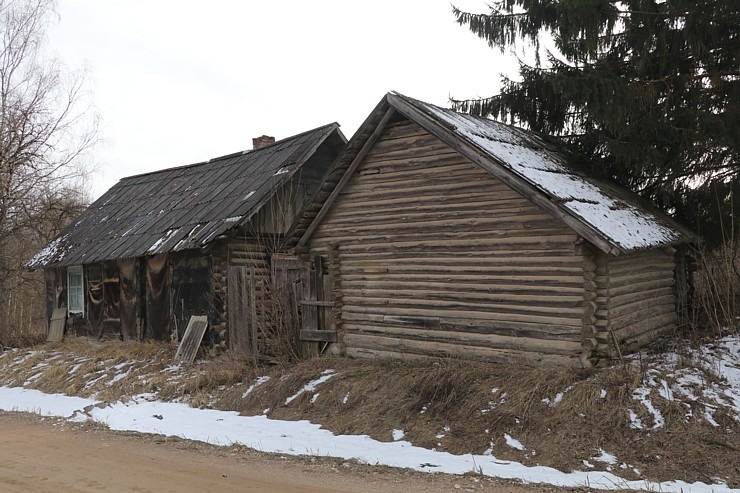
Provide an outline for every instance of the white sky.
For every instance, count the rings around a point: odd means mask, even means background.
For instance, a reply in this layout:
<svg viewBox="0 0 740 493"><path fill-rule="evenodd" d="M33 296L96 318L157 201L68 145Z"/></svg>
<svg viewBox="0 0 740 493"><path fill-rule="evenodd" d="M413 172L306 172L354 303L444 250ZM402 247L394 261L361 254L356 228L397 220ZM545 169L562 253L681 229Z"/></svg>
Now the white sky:
<svg viewBox="0 0 740 493"><path fill-rule="evenodd" d="M467 29L455 23L448 0L375 0L369 3L334 0L229 1L135 0L58 0L59 19L49 31L50 47L69 68L86 67L90 75L93 101L102 120L101 143L90 157L96 171L91 180L90 199L95 199L123 176L198 162L251 147L251 138L267 133L279 139L328 123L338 122L348 139L385 93L391 89L431 103L447 106L449 96L462 97L488 96L497 90L499 73L514 71L515 60L500 55ZM454 3L464 10L485 12L485 0L459 0Z"/></svg>

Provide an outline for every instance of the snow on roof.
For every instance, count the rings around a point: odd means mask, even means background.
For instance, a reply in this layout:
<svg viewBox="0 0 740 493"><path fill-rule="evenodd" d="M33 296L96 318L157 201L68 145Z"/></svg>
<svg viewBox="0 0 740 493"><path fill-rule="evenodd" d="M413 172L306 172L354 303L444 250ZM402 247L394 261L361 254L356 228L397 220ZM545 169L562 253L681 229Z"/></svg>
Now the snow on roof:
<svg viewBox="0 0 740 493"><path fill-rule="evenodd" d="M28 262L30 264L44 264L50 259L56 258L61 260L64 259L66 252L63 247L67 235L63 235L54 239L33 256Z"/></svg>
<svg viewBox="0 0 740 493"><path fill-rule="evenodd" d="M556 151L535 133L490 120L456 112L395 94L455 132L546 195L565 210L625 252L670 244L682 239L685 234L657 216L624 197L620 197L577 174L565 162L562 154Z"/></svg>

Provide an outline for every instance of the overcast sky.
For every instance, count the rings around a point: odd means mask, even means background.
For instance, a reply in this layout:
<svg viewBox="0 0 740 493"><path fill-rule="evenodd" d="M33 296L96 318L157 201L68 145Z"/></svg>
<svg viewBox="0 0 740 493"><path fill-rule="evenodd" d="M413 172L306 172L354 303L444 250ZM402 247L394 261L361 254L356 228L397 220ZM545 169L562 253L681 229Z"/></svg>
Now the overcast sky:
<svg viewBox="0 0 740 493"><path fill-rule="evenodd" d="M95 169L91 182L90 199L95 199L124 176L203 161L214 157L250 148L252 138L266 133L279 139L337 121L348 139L385 93L391 89L431 103L447 106L449 96L470 97L490 95L497 89L499 72L511 72L514 61L489 48L485 42L454 22L450 3L445 0L374 0L366 3L343 0L194 1L172 0L58 0L58 20L50 27L50 47L69 68L86 67L90 77L93 101L102 120L101 143L90 157ZM459 0L454 3L464 10L485 12L485 0Z"/></svg>

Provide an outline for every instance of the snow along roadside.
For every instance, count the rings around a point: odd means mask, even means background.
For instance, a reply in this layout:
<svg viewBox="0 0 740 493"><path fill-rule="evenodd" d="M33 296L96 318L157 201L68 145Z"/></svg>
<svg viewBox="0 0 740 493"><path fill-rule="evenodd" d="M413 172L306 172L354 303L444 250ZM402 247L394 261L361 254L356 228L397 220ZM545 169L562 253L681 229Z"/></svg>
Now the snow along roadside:
<svg viewBox="0 0 740 493"><path fill-rule="evenodd" d="M259 451L285 454L327 456L356 460L362 463L407 468L419 471L458 474L473 472L493 477L516 479L530 483L545 483L566 487L588 487L602 489L637 489L679 493L740 492L724 484L688 483L680 481L653 483L646 481L627 481L609 472L595 471L575 471L567 473L543 466L526 466L518 462L500 460L490 455L458 455L416 447L406 441L379 442L367 436L335 435L308 421L288 421L274 420L264 416L241 416L235 412L191 408L184 404L152 401L145 396L139 396L128 402L96 406L94 400L55 394L46 394L39 391L21 388L0 387L0 410L30 412L46 416L62 417L71 421L93 420L107 425L111 430L132 431L175 436L225 446L238 443Z"/></svg>

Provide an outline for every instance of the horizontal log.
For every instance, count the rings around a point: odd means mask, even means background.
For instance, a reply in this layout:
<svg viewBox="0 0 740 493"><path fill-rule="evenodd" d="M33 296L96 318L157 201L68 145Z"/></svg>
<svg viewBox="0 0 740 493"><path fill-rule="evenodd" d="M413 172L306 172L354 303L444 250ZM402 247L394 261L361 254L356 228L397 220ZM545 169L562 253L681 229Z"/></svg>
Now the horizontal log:
<svg viewBox="0 0 740 493"><path fill-rule="evenodd" d="M352 255L358 255L362 256L370 254L379 258L383 256L394 255L422 254L431 256L438 255L450 255L453 251L455 255L478 255L487 252L493 255L497 252L510 252L514 249L518 250L520 255L532 254L534 256L541 256L545 254L553 256L570 257L574 256L574 244L576 236L568 237L571 241L558 238L554 240L550 238L545 241L522 243L515 244L506 239L454 240L439 241L435 239L427 239L423 241L385 242L374 242L370 243L354 241L339 243L340 259ZM325 254L337 243L327 237L321 240L312 241L311 248L312 254Z"/></svg>
<svg viewBox="0 0 740 493"><path fill-rule="evenodd" d="M395 187L391 189L379 190L369 186L365 187L356 186L343 189L339 194L341 201L348 200L354 202L355 199L359 201L370 199L374 201L393 199L405 200L408 196L403 194L410 194L416 198L418 202L428 196L427 200L432 200L437 196L442 196L446 194L478 193L484 196L487 191L490 197L490 189L487 184L479 180L475 180L459 181L451 180L446 182L438 183L434 182L422 184L410 184L405 187Z"/></svg>
<svg viewBox="0 0 740 493"><path fill-rule="evenodd" d="M383 131L381 139L389 139L411 135L421 134L425 135L429 133L417 124L409 120L401 120L393 122L387 124Z"/></svg>
<svg viewBox="0 0 740 493"><path fill-rule="evenodd" d="M410 306L400 307L387 305L353 304L344 300L342 307L343 316L348 313L368 315L376 314L387 315L424 316L467 319L474 320L490 320L494 319L502 323L511 322L517 322L537 324L551 324L580 327L582 323L580 313L576 316L559 313L557 317L552 314L543 315L534 313L515 313L511 311L493 311L489 305L485 310L475 309L468 307L463 310L448 308L443 308L432 306L421 308L417 306Z"/></svg>
<svg viewBox="0 0 740 493"><path fill-rule="evenodd" d="M551 295L545 295L541 293L529 294L515 294L507 293L505 289L497 290L475 290L462 288L452 283L450 290L433 290L425 289L425 284L421 283L413 288L403 290L357 289L351 289L346 286L342 287L342 294L344 298L379 298L405 300L425 299L430 300L448 301L461 300L480 301L492 303L523 303L527 305L536 304L541 306L582 307L584 303L583 296Z"/></svg>
<svg viewBox="0 0 740 493"><path fill-rule="evenodd" d="M342 283L355 281L360 282L377 280L387 282L405 281L428 282L463 282L474 280L477 284L522 285L546 285L555 286L562 285L563 287L578 288L581 284L576 276L564 276L540 274L512 274L498 275L488 274L472 280L469 273L440 273L426 272L417 274L407 273L364 273L343 273L341 277Z"/></svg>
<svg viewBox="0 0 740 493"><path fill-rule="evenodd" d="M469 292L477 292L496 293L503 296L509 294L514 295L513 299L521 295L538 295L549 296L556 294L581 299L582 290L577 283L570 284L557 283L553 285L541 284L537 282L526 282L514 284L511 279L502 279L498 282L489 278L482 280L470 279L453 282L443 279L434 280L426 279L422 281L416 280L390 280L381 276L376 279L350 280L343 278L341 284L344 290L376 289L401 291L427 288L434 291Z"/></svg>
<svg viewBox="0 0 740 493"><path fill-rule="evenodd" d="M675 322L667 319L661 320L656 320L656 325L648 328L644 327L640 327L641 330L628 335L620 333L617 338L620 340L620 346L628 351L635 351L644 346L657 339L657 338L675 328ZM662 323L664 325L658 325Z"/></svg>
<svg viewBox="0 0 740 493"><path fill-rule="evenodd" d="M537 207L524 202L518 195L508 194L497 194L494 200L490 191L481 189L476 191L466 190L457 191L451 190L435 197L431 196L425 198L417 195L403 196L392 195L389 197L375 193L368 192L361 195L346 195L342 201L341 207L337 207L330 212L330 216L339 215L345 211L350 214L363 209L381 212L386 209L409 210L416 208L420 210L462 207L477 203L489 203L493 201L502 207L521 207L527 210L538 211Z"/></svg>
<svg viewBox="0 0 740 493"><path fill-rule="evenodd" d="M306 306L311 306L328 307L332 307L336 304L335 303L334 301L323 301L305 300L301 300L299 305Z"/></svg>
<svg viewBox="0 0 740 493"><path fill-rule="evenodd" d="M596 270L597 274L601 276L610 276L613 280L626 275L661 271L666 273L673 272L674 268L673 260L669 258L670 259L657 259L654 261L645 260L633 265L628 265L626 264L618 268L613 266L603 267L597 267Z"/></svg>
<svg viewBox="0 0 740 493"><path fill-rule="evenodd" d="M381 136L375 143L372 150L368 152L368 156L379 149L385 151L395 148L403 148L412 143L419 145L425 145L440 144L441 141L416 125L410 125L404 121L404 124L386 128Z"/></svg>
<svg viewBox="0 0 740 493"><path fill-rule="evenodd" d="M326 342L332 342L332 343L337 341L337 335L336 331L328 330L315 330L301 329L300 332L299 337L301 341Z"/></svg>
<svg viewBox="0 0 740 493"><path fill-rule="evenodd" d="M236 258L248 259L255 260L263 262L267 261L269 257L266 253L261 253L255 252L251 253L247 252L232 252L229 256L229 260L232 260Z"/></svg>
<svg viewBox="0 0 740 493"><path fill-rule="evenodd" d="M569 326L492 321L464 321L449 319L438 319L433 323L434 317L418 317L384 316L374 322L351 314L343 314L343 327L345 323L349 327L374 327L403 328L460 333L502 336L518 338L530 338L539 340L580 342L581 336L581 328Z"/></svg>
<svg viewBox="0 0 740 493"><path fill-rule="evenodd" d="M427 247L446 246L448 250L461 245L470 249L488 248L492 249L497 245L505 245L507 249L518 248L525 249L536 246L540 249L557 248L567 249L573 255L573 247L576 237L571 234L552 234L551 230L533 231L521 236L511 236L504 233L473 231L466 233L450 233L432 234L430 238L422 238L417 235L405 235L401 234L387 235L377 235L374 240L366 238L361 239L354 236L343 238L333 238L332 243L338 243L340 252L346 249L352 249L358 251L370 251L374 248L380 248L399 249L408 246L424 251ZM538 236L538 232L547 235L546 237Z"/></svg>
<svg viewBox="0 0 740 493"><path fill-rule="evenodd" d="M651 250L649 252L637 255L631 255L612 257L608 259L608 264L616 273L624 270L628 270L637 266L649 265L653 264L670 265L674 264L674 255L668 255L659 250Z"/></svg>
<svg viewBox="0 0 740 493"><path fill-rule="evenodd" d="M521 237L529 237L540 241L549 236L556 236L564 232L559 229L553 228L549 219L536 222L520 222L515 218L498 220L491 218L415 221L399 218L397 222L372 224L358 220L356 224L325 225L316 232L316 238L320 239L329 236L339 242L348 240L353 241L364 238L412 239L466 237L472 238L479 237L493 237L510 238L512 242Z"/></svg>
<svg viewBox="0 0 740 493"><path fill-rule="evenodd" d="M661 305L626 314L619 317L609 318L605 326L607 330L618 331L634 325L643 325L648 324L650 320L664 317L675 321L677 317L675 310L668 310L665 308L670 308L670 305ZM596 325L601 326L603 321L598 321Z"/></svg>
<svg viewBox="0 0 740 493"><path fill-rule="evenodd" d="M464 220L486 219L495 222L511 223L518 219L521 223L534 222L553 222L552 218L539 211L516 204L490 202L482 204L478 202L463 204L447 204L431 206L416 206L415 210L411 210L407 207L387 206L375 209L365 207L349 210L343 208L330 215L326 222L331 222L331 227L339 227L343 225L363 224L372 225L389 225L402 221L425 222L442 219L463 221Z"/></svg>
<svg viewBox="0 0 740 493"><path fill-rule="evenodd" d="M440 261L439 263L421 264L367 264L342 262L340 268L343 275L350 276L382 276L386 274L417 276L443 277L447 275L467 276L474 285L477 279L485 279L501 277L507 279L528 278L560 279L579 286L578 292L584 291L580 268L567 265L524 265L520 264L502 265L497 263L463 264L450 264Z"/></svg>
<svg viewBox="0 0 740 493"><path fill-rule="evenodd" d="M466 194L461 194L458 200L452 201L449 196L447 201L419 201L409 202L369 200L363 203L353 201L342 205L331 213L331 218L337 221L358 216L365 215L369 218L378 219L385 218L387 219L401 215L426 215L436 213L451 215L456 213L465 214L490 214L494 216L500 216L518 214L536 214L539 210L527 204L523 204L521 199L513 197L509 198L497 197L493 199L489 196L478 196Z"/></svg>
<svg viewBox="0 0 740 493"><path fill-rule="evenodd" d="M422 273L427 272L444 273L466 273L477 277L489 274L497 274L514 275L523 274L557 276L563 276L577 280L583 279L583 272L581 267L577 265L549 264L551 265L539 264L534 265L523 263L514 266L509 262L502 262L487 264L482 262L478 264L472 263L448 263L439 261L425 264L413 263L393 263L385 264L379 263L371 264L360 262L341 262L342 273L349 274L374 273Z"/></svg>
<svg viewBox="0 0 740 493"><path fill-rule="evenodd" d="M382 265L403 264L419 264L434 263L486 265L512 265L521 264L538 265L542 264L576 266L580 265L580 257L571 255L555 254L538 250L515 249L471 250L441 251L415 251L411 250L401 251L389 250L370 254L362 251L356 252L344 249L341 254L340 265L351 265L357 263L368 265L378 264Z"/></svg>
<svg viewBox="0 0 740 493"><path fill-rule="evenodd" d="M467 173L476 172L466 160L454 152L437 155L434 160L423 157L415 157L403 159L387 160L372 162L365 162L358 171L355 183L378 183L431 179L438 177L444 179L455 173Z"/></svg>
<svg viewBox="0 0 740 493"><path fill-rule="evenodd" d="M379 266L405 266L414 265L427 266L446 265L455 266L459 265L466 266L512 266L529 267L548 266L555 267L562 266L575 269L581 269L581 262L579 257L569 256L552 256L544 252L536 252L540 255L534 255L535 252L522 253L516 250L509 251L471 252L467 252L463 254L438 252L398 253L389 252L381 256L376 255L343 253L341 259L341 265L350 267L358 265Z"/></svg>
<svg viewBox="0 0 740 493"><path fill-rule="evenodd" d="M666 279L673 279L673 272L657 271L650 272L636 273L609 279L609 289L616 289L621 287L630 286L645 282L658 281Z"/></svg>
<svg viewBox="0 0 740 493"><path fill-rule="evenodd" d="M644 310L650 308L655 308L659 306L663 306L665 311L675 311L675 298L672 294L655 298L653 297L640 299L636 299L630 303L623 304L617 307L609 308L609 318L617 318L624 315Z"/></svg>
<svg viewBox="0 0 740 493"><path fill-rule="evenodd" d="M485 361L500 362L525 361L549 364L580 366L580 362L576 356L570 357L559 355L550 355L526 351L508 350L432 342L414 341L409 341L373 336L347 335L344 340L347 355L355 355L362 354L363 349L367 355L371 351L382 352L386 354L418 355L435 357L446 356L461 357L467 359L476 359Z"/></svg>
<svg viewBox="0 0 740 493"><path fill-rule="evenodd" d="M406 340L439 342L472 346L506 349L533 351L541 353L571 355L580 353L581 348L580 339L575 341L551 339L545 340L535 338L453 331L431 330L398 327L383 325L375 325L351 323L344 323L345 336L359 334L398 338Z"/></svg>
<svg viewBox="0 0 740 493"><path fill-rule="evenodd" d="M569 235L568 231L550 225L549 221L530 224L515 225L515 222L497 224L493 221L484 220L476 221L445 221L421 223L417 226L412 226L402 220L395 224L391 224L367 226L363 225L343 227L333 227L325 222L315 233L315 241L328 239L335 243L365 242L370 241L384 240L396 242L448 239L476 239L489 240L497 239L513 243L539 243L558 240Z"/></svg>
<svg viewBox="0 0 740 493"><path fill-rule="evenodd" d="M417 187L421 188L419 196L420 202L432 201L434 193L438 188L428 188L443 186L461 186L476 187L470 189L479 190L488 189L494 197L499 193L508 198L516 197L509 188L505 188L490 180L490 176L468 165L463 164L440 168L436 170L425 167L413 172L414 176L406 176L402 173L390 175L386 174L378 174L357 176L340 192L348 198L358 194L362 199L364 194L371 192L376 192L386 199L400 197L399 193L409 189Z"/></svg>
<svg viewBox="0 0 740 493"><path fill-rule="evenodd" d="M416 156L427 156L432 157L446 152L449 153L449 146L439 140L432 137L424 140L426 142L423 146L401 147L393 149L387 149L379 152L372 148L363 160L363 165L367 165L377 161L382 161L394 159L399 159L412 158ZM375 145L379 144L376 141Z"/></svg>
<svg viewBox="0 0 740 493"><path fill-rule="evenodd" d="M605 297L614 298L619 297L633 293L645 292L673 286L675 282L675 280L671 278L669 279L664 279L641 282L618 287L610 287L606 289L597 289L597 293L599 297Z"/></svg>
<svg viewBox="0 0 740 493"><path fill-rule="evenodd" d="M561 316L574 316L581 317L583 313L582 301L575 303L559 303L551 305L542 304L514 303L509 304L498 302L481 302L471 299L470 300L457 298L443 299L408 298L394 297L349 296L343 292L343 305L387 306L402 307L432 307L436 309L449 309L453 310L468 309L487 310L495 314L520 313L527 314L532 313L545 315L550 314L555 318Z"/></svg>
<svg viewBox="0 0 740 493"><path fill-rule="evenodd" d="M558 338L579 337L581 327L574 325L557 325L553 323L529 323L502 321L495 318L482 319L438 316L404 315L400 314L370 314L344 311L342 315L343 320L353 322L395 325L401 327L421 327L425 328L486 334L512 335L517 334L523 337L552 338ZM528 333L538 335L526 335Z"/></svg>
<svg viewBox="0 0 740 493"><path fill-rule="evenodd" d="M596 301L600 306L604 306L606 308L614 308L644 299L651 299L666 296L675 296L674 291L672 287L664 287L645 291L630 292L617 296L601 296L597 297Z"/></svg>

